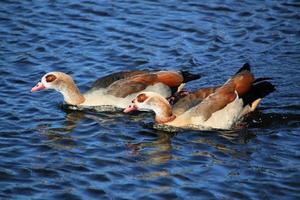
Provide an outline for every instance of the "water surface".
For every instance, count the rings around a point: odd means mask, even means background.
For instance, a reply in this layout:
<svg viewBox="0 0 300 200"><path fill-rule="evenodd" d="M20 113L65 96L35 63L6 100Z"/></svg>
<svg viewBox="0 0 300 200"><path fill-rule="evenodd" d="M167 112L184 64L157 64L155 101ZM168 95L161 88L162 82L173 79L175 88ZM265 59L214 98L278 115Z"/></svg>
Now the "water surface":
<svg viewBox="0 0 300 200"><path fill-rule="evenodd" d="M21 1L1 0L0 5L0 102L1 106L0 121L0 199L187 199L300 199L300 151L299 147L300 113L300 78L299 73L300 53L300 5L298 1L201 1L165 0L67 1L61 0L37 1ZM244 62L249 62L258 77L271 76L278 90L267 97L260 106L259 110L249 117L241 130L224 132L188 131L167 132L151 128L152 114L126 115L119 113L69 112L61 108L62 97L54 91L47 91L31 94L30 90L45 72L62 71L71 74L81 90L85 91L96 78L121 70L140 69L188 70L203 75L201 79L188 85L189 89L224 83Z"/></svg>

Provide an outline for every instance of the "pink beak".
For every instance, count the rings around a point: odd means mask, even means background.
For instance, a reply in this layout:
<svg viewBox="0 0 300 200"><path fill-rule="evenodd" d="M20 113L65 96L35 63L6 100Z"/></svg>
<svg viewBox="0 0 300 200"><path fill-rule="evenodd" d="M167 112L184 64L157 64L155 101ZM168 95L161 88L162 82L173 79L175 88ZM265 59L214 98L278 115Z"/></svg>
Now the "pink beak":
<svg viewBox="0 0 300 200"><path fill-rule="evenodd" d="M139 109L134 105L130 105L123 110L124 113L128 113Z"/></svg>
<svg viewBox="0 0 300 200"><path fill-rule="evenodd" d="M45 86L40 82L38 83L37 84L37 85L32 88L31 91L32 92L34 92L45 89Z"/></svg>

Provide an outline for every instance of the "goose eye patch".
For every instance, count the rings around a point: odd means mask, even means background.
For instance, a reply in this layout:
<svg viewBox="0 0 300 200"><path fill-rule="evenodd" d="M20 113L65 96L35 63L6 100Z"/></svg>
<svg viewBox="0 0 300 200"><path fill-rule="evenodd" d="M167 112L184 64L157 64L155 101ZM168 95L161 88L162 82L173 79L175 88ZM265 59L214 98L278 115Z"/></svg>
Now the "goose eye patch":
<svg viewBox="0 0 300 200"><path fill-rule="evenodd" d="M137 96L137 101L140 103L144 102L148 97L144 94L141 94Z"/></svg>
<svg viewBox="0 0 300 200"><path fill-rule="evenodd" d="M47 83L48 82L54 82L52 81L56 80L57 77L55 75L51 74L49 76L48 74L45 78Z"/></svg>

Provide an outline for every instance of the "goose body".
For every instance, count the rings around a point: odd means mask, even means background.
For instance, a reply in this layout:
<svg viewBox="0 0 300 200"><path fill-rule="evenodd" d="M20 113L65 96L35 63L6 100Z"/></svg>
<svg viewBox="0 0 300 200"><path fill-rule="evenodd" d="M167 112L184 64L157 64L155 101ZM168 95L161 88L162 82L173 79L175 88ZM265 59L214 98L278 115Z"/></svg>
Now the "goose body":
<svg viewBox="0 0 300 200"><path fill-rule="evenodd" d="M34 92L45 89L53 89L59 92L63 95L65 103L79 107L113 106L119 108L125 108L138 93L143 91L147 92L148 91L154 92L159 94L166 98L170 96L182 83L190 81L199 78L199 76L191 74L187 72L165 71L154 72L142 71L128 71L124 72L119 72L97 79L88 91L82 94L81 93L73 80L70 76L62 72L50 72L44 75L39 83L30 90Z"/></svg>
<svg viewBox="0 0 300 200"><path fill-rule="evenodd" d="M233 101L228 104L223 108L215 112L206 120L204 116L206 115L203 113L201 113L201 109L194 107L181 115L180 115L172 121L165 124L167 125L179 127L193 127L203 129L212 129L210 128L219 129L230 129L240 118L240 113L242 113L243 107L243 101L237 96L234 101ZM197 115L194 114L197 113Z"/></svg>
<svg viewBox="0 0 300 200"><path fill-rule="evenodd" d="M201 89L186 96L178 101L172 108L168 101L165 100L164 97L159 94L152 92L143 92L137 95L130 105L123 112L129 112L143 109L155 111L155 120L157 123L176 127L195 127L199 129L229 129L246 114L254 110L262 98L275 90L274 86L269 82L264 80L268 78L259 79L255 79L250 70L250 66L246 63L234 76L221 86L206 88Z"/></svg>

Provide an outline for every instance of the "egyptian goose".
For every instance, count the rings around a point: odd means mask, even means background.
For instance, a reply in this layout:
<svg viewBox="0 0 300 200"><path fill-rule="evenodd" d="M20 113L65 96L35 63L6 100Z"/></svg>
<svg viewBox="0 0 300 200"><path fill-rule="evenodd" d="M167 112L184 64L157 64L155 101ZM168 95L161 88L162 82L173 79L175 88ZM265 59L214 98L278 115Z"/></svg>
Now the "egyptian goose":
<svg viewBox="0 0 300 200"><path fill-rule="evenodd" d="M229 129L246 114L255 110L262 98L275 90L275 87L270 82L266 81L268 78L255 79L250 70L249 64L245 64L238 72L223 85L219 87L204 88L189 94L178 101L172 108L168 101L162 96L154 92L145 92L139 93L129 106L123 111L126 113L136 110L152 110L155 114L155 121L159 124L168 125L178 127L192 127L200 129Z"/></svg>
<svg viewBox="0 0 300 200"><path fill-rule="evenodd" d="M81 94L78 88L70 76L62 72L50 72L44 75L39 83L31 89L31 92L35 92L44 89L53 89L59 92L63 95L65 103L68 105L72 105L71 108L78 107L86 107L109 106L120 108L125 108L138 93L144 91L150 91L158 93L164 97L168 97L177 90L178 87L183 83L199 78L199 75L195 75L185 71L175 72L177 71L160 71L156 72L142 71L127 71L116 73L100 78L94 82L91 88L85 93Z"/></svg>

